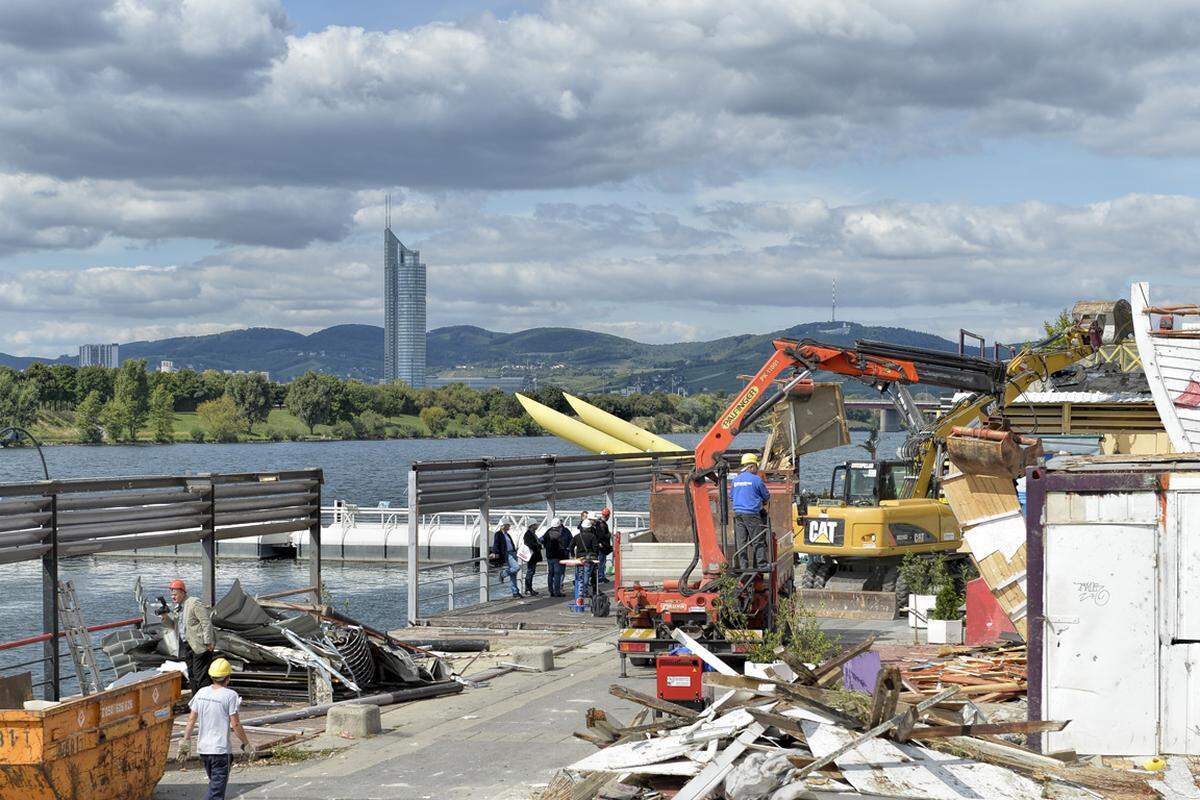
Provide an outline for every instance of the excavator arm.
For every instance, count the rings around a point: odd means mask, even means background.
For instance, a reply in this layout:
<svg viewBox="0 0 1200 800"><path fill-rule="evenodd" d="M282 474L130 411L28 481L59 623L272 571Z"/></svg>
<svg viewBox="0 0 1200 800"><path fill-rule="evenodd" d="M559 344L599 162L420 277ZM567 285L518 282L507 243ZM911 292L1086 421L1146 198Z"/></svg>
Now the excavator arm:
<svg viewBox="0 0 1200 800"><path fill-rule="evenodd" d="M1003 391L1004 368L995 362L936 351L863 341L850 348L804 340L778 339L773 341L774 353L745 387L737 395L695 448L695 467L687 477L688 501L699 562L706 577L716 577L725 559L716 531L706 485L723 466L721 456L731 445L736 436L788 394L794 385L818 371L828 371L862 380L883 391L893 384L925 383L995 393ZM795 373L783 387L764 400L765 393L779 377L790 370ZM687 579L695 565L694 561L681 580L681 588L687 592Z"/></svg>

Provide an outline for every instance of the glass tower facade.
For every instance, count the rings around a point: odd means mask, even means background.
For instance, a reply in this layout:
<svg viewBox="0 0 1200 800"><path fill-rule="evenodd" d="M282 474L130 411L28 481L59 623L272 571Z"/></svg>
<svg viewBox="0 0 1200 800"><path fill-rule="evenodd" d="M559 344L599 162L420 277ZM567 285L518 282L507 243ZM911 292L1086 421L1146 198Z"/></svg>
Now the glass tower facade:
<svg viewBox="0 0 1200 800"><path fill-rule="evenodd" d="M385 353L384 376L386 382L400 380L415 388L425 388L426 382L426 265L421 262L419 252L406 248L388 227L384 232L385 302Z"/></svg>

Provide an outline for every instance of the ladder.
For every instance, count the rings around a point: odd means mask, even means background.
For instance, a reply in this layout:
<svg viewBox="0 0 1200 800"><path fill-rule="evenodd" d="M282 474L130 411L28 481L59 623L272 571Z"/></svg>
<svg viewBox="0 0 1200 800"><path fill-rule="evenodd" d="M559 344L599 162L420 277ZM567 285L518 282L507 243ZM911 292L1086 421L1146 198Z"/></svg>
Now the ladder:
<svg viewBox="0 0 1200 800"><path fill-rule="evenodd" d="M85 696L102 691L103 686L100 671L95 661L90 635L85 628L75 592L71 581L60 581L58 585L59 611L64 635L67 640L82 694Z"/></svg>

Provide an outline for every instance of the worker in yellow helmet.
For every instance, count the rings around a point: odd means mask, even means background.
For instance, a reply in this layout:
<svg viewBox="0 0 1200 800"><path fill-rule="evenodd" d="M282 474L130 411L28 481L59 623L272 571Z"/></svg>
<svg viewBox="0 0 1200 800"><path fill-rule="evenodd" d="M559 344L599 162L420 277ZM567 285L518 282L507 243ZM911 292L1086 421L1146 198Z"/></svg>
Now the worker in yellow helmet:
<svg viewBox="0 0 1200 800"><path fill-rule="evenodd" d="M226 658L215 658L208 670L212 683L199 689L188 702L191 710L179 748L177 758L182 763L190 752L190 739L194 727L199 726L196 749L210 781L206 800L225 800L231 760L229 734L231 728L241 742L241 748L248 758L254 758L255 751L239 719L240 696L227 686L233 669Z"/></svg>
<svg viewBox="0 0 1200 800"><path fill-rule="evenodd" d="M729 478L729 489L734 518L734 532L735 550L733 565L735 571L764 570L769 567L768 543L766 537L769 519L764 504L769 501L770 496L764 481L758 474L759 460L755 453L744 453L741 459L742 470Z"/></svg>

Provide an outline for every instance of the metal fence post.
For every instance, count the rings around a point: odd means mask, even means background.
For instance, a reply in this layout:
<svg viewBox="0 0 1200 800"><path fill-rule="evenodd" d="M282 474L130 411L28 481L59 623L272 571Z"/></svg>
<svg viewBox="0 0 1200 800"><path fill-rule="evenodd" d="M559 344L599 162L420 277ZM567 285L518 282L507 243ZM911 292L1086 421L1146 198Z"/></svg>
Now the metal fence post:
<svg viewBox="0 0 1200 800"><path fill-rule="evenodd" d="M489 601L489 571L487 557L490 551L490 510L486 500L479 510L479 545L476 556L482 559L479 563L479 602L484 603ZM507 563L503 566L507 569Z"/></svg>
<svg viewBox="0 0 1200 800"><path fill-rule="evenodd" d="M43 617L43 631L51 634L51 638L44 645L44 654L47 660L44 672L43 697L47 700L58 701L60 697L60 685L61 675L59 651L59 616L57 587L58 583L58 528L57 491L51 495L50 550L42 557L43 571L42 599ZM45 669L49 670L49 676L45 675Z"/></svg>
<svg viewBox="0 0 1200 800"><path fill-rule="evenodd" d="M314 602L320 605L323 592L323 587L321 569L321 546L322 534L321 503L321 484L319 480L316 487L316 498L312 521L309 530L310 545L309 562L309 585L314 587ZM386 538L385 540L385 559L386 557Z"/></svg>
<svg viewBox="0 0 1200 800"><path fill-rule="evenodd" d="M216 525L215 492L216 484L210 479L208 485L209 496L208 513L204 526L205 532L201 540L202 598L208 605L210 609L216 604L216 548L215 529Z"/></svg>
<svg viewBox="0 0 1200 800"><path fill-rule="evenodd" d="M449 566L450 577L449 575L448 610L454 611L455 607L455 575L453 562Z"/></svg>
<svg viewBox="0 0 1200 800"><path fill-rule="evenodd" d="M419 527L418 480L417 472L410 466L407 485L408 516L407 525L407 616L410 625L414 624L419 617L419 548L418 543Z"/></svg>

